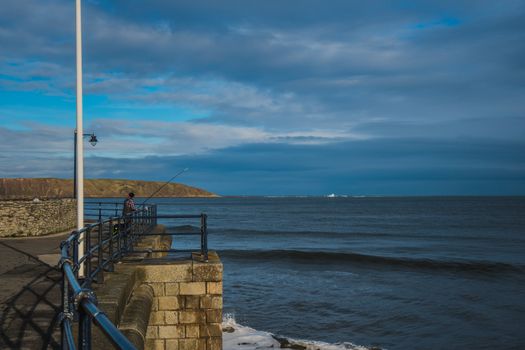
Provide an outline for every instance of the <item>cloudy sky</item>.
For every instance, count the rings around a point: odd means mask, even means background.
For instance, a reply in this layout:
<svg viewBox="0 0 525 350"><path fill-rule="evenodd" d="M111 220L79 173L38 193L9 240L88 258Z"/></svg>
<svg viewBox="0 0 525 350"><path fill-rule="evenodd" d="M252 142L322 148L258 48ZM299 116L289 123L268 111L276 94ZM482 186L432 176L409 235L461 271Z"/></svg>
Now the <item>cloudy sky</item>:
<svg viewBox="0 0 525 350"><path fill-rule="evenodd" d="M85 0L83 6L84 34L84 130L97 133L100 142L96 147L86 146L86 177L167 180L183 167L191 168L179 181L226 195L253 194L325 194L376 195L525 194L525 1L404 1L224 0L220 1L180 0ZM73 132L75 125L75 5L73 0L3 0L0 9L0 177L71 177Z"/></svg>

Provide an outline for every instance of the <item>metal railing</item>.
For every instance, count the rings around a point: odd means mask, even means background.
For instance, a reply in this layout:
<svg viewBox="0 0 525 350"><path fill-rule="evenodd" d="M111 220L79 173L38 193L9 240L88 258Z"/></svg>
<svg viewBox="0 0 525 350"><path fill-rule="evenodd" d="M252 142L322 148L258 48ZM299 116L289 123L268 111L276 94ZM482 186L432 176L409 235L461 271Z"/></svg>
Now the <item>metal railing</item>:
<svg viewBox="0 0 525 350"><path fill-rule="evenodd" d="M154 218L161 219L200 219L200 227L198 232L161 232L157 233L141 234L140 237L149 236L179 236L200 235L200 254L202 258L205 262L208 262L208 241L207 218L207 214L202 213L198 215L158 215ZM194 252L194 249L166 249L156 250L154 249L138 250L135 249L134 252L139 253L169 253Z"/></svg>
<svg viewBox="0 0 525 350"><path fill-rule="evenodd" d="M63 275L62 283L61 342L62 349L76 349L75 342L79 349L91 349L91 326L93 322L113 344L118 349L135 349L134 345L129 341L97 306L96 297L91 288L92 283L102 283L104 279L104 271L113 271L114 264L127 255L133 253L180 252L185 250L168 249L162 250L138 250L134 248L136 242L143 237L161 235L182 235L197 234L201 236L200 253L204 261L208 261L207 230L207 214L193 215L157 215L157 205L144 206L127 216L111 216L106 219L101 219L110 212L114 213L119 203L95 203L97 212L86 216L94 215L98 216L98 221L72 233L66 240L61 243L61 254L60 267ZM152 232L159 219L200 219L200 232L192 232L180 233ZM76 341L73 333L73 325L78 321L78 335ZM85 251L78 252L82 242ZM93 203L88 203L88 208L92 207Z"/></svg>
<svg viewBox="0 0 525 350"><path fill-rule="evenodd" d="M112 217L117 217L122 215L123 205L124 207L124 201L122 202L86 202L84 209L84 215L87 220L91 220L98 219L99 222L103 218ZM153 215L154 217L157 213L156 212L157 205L136 204L137 211L143 210L147 210L151 208L154 210Z"/></svg>

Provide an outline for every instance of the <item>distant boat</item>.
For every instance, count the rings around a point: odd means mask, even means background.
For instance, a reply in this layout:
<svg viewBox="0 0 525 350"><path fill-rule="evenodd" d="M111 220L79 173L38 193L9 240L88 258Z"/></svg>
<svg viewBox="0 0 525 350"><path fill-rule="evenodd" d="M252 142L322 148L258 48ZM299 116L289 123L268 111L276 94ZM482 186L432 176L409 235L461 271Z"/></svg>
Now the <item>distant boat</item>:
<svg viewBox="0 0 525 350"><path fill-rule="evenodd" d="M329 198L336 198L336 195L334 193L332 193L326 196Z"/></svg>

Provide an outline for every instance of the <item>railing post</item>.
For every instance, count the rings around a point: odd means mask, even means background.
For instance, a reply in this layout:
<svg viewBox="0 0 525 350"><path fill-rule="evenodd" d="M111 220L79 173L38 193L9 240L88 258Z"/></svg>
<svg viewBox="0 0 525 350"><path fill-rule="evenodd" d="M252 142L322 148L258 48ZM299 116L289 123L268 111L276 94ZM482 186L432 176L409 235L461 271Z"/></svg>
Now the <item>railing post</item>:
<svg viewBox="0 0 525 350"><path fill-rule="evenodd" d="M152 207L152 226L155 226L156 224L156 204L153 204Z"/></svg>
<svg viewBox="0 0 525 350"><path fill-rule="evenodd" d="M145 212L143 209L140 213L140 229L141 233L139 234L143 235L145 232L145 226L146 228L145 221ZM137 238L142 238L142 236L141 236Z"/></svg>
<svg viewBox="0 0 525 350"><path fill-rule="evenodd" d="M127 214L125 218L124 219L124 231L123 236L124 252L128 252L129 250L129 246L130 232L132 228L131 219L130 221L131 214Z"/></svg>
<svg viewBox="0 0 525 350"><path fill-rule="evenodd" d="M140 235L140 230L141 222L140 224L141 214L142 214L141 210L136 210L138 211L135 211L133 216L134 218L133 222L134 224L134 239L135 241L139 233Z"/></svg>
<svg viewBox="0 0 525 350"><path fill-rule="evenodd" d="M135 213L134 217L135 217L134 221L135 225L134 224L133 239L134 237L133 242L134 242L137 240L140 235L141 231L141 219L142 213L143 212L139 211Z"/></svg>
<svg viewBox="0 0 525 350"><path fill-rule="evenodd" d="M122 217L119 217L117 223L118 224L117 229L117 244L118 258L119 260L122 256Z"/></svg>
<svg viewBox="0 0 525 350"><path fill-rule="evenodd" d="M204 214L204 229L205 253L205 260L208 261L208 239L207 222L207 214Z"/></svg>
<svg viewBox="0 0 525 350"><path fill-rule="evenodd" d="M204 220L203 213L201 213L200 222L200 254L202 258L204 255Z"/></svg>
<svg viewBox="0 0 525 350"><path fill-rule="evenodd" d="M79 272L80 266L78 262L79 258L79 243L78 241L79 237L78 233L77 233L72 241L73 245L73 269L75 277L75 278L78 282L79 276ZM72 308L72 312L75 320L77 319L78 315L76 308ZM70 301L73 300L73 292L70 290L68 293L69 299Z"/></svg>
<svg viewBox="0 0 525 350"><path fill-rule="evenodd" d="M78 259L79 259L78 254L78 236L79 238L78 233L73 240L73 262L74 266L73 266L75 274L75 278L79 279L78 278L78 272L79 268Z"/></svg>
<svg viewBox="0 0 525 350"><path fill-rule="evenodd" d="M143 212L142 210L137 213L137 229L135 232L135 237L134 242L137 241L142 233L142 224Z"/></svg>
<svg viewBox="0 0 525 350"><path fill-rule="evenodd" d="M65 330L65 326L66 318L70 316L69 303L69 288L67 278L65 274L63 266L61 266L62 277L61 286L62 295L61 296L62 311L61 318L61 349L69 349L69 346ZM66 246L66 250L69 256L69 244L65 241ZM61 251L62 253L62 248Z"/></svg>
<svg viewBox="0 0 525 350"><path fill-rule="evenodd" d="M141 233L142 235L144 230L143 227L143 220L144 214L143 210L140 210L139 214L138 212L138 233L136 236L136 240L140 239L141 235Z"/></svg>
<svg viewBox="0 0 525 350"><path fill-rule="evenodd" d="M85 240L83 257L85 257L84 263L85 269L84 273L84 277L87 283L86 285L88 288L91 284L91 232L92 228L88 227L85 232L84 236L84 240Z"/></svg>
<svg viewBox="0 0 525 350"><path fill-rule="evenodd" d="M149 215L150 217L149 224L152 228L153 227L154 219L153 214L154 216L154 209L155 205L152 205L150 208Z"/></svg>
<svg viewBox="0 0 525 350"><path fill-rule="evenodd" d="M99 207L98 209L99 213L99 216L98 221L101 222L102 220L102 203L100 202L98 203Z"/></svg>
<svg viewBox="0 0 525 350"><path fill-rule="evenodd" d="M203 213L201 213L201 257L202 255L207 263L208 259L208 255L207 234L207 215Z"/></svg>
<svg viewBox="0 0 525 350"><path fill-rule="evenodd" d="M79 327L78 348L82 350L91 350L91 321L89 316L80 304L79 307Z"/></svg>
<svg viewBox="0 0 525 350"><path fill-rule="evenodd" d="M131 237L132 225L132 214L127 214L124 219L124 246L124 252L129 252L129 244Z"/></svg>
<svg viewBox="0 0 525 350"><path fill-rule="evenodd" d="M115 217L119 216L118 215L118 203L115 203Z"/></svg>
<svg viewBox="0 0 525 350"><path fill-rule="evenodd" d="M114 253L113 247L114 235L115 235L113 223L113 218L110 218L109 222L109 226L108 230L109 234L109 245L108 249L109 259L108 271L112 272L113 270L114 272L114 263L113 265L114 259L113 255Z"/></svg>
<svg viewBox="0 0 525 350"><path fill-rule="evenodd" d="M138 216L136 212L132 212L130 226L130 231L128 239L128 244L129 244L128 248L128 252L132 252L134 247L135 235L137 228L137 216Z"/></svg>
<svg viewBox="0 0 525 350"><path fill-rule="evenodd" d="M96 278L96 282L99 283L103 283L104 281L103 260L103 226L102 222L99 223L98 236L98 264L97 269L98 267L98 272Z"/></svg>

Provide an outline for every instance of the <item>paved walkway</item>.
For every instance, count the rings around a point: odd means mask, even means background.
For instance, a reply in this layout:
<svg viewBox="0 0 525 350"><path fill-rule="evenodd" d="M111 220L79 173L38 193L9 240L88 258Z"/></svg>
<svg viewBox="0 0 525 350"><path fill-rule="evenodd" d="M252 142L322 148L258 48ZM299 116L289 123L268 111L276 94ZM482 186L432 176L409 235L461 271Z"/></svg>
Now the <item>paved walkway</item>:
<svg viewBox="0 0 525 350"><path fill-rule="evenodd" d="M51 236L13 239L0 239L0 349L58 349L60 345L60 332L58 326L58 315L60 311L60 285L61 273L56 267L59 255L59 246L61 241L66 238L68 233Z"/></svg>

